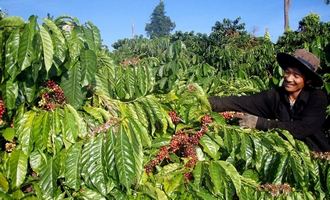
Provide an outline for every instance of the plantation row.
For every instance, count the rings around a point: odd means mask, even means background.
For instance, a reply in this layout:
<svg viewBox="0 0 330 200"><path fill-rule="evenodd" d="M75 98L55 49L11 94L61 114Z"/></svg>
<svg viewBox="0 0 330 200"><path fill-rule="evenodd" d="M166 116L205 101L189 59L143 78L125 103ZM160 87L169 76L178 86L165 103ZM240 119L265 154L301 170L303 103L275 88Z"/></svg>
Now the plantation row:
<svg viewBox="0 0 330 200"><path fill-rule="evenodd" d="M330 32L322 32L316 41L306 27L304 32L288 32L275 45L266 38L256 38L237 29L238 34L222 35L215 31L208 36L190 33L177 33L169 37L150 40L143 38L118 41L113 52L109 52L102 44L99 29L91 23L80 24L78 19L65 16L54 19L46 18L38 25L36 16L32 16L26 22L19 17L12 16L0 19L0 72L1 76L0 99L0 198L5 199L243 199L330 199L330 154L311 152L305 144L293 138L287 131L275 130L266 132L239 128L231 118L232 113L212 113L207 97L211 95L251 94L279 84L281 72L275 61L275 52L293 49L302 45L320 56L324 66L322 73L326 82L329 77L327 69L330 65L327 49L330 39ZM328 30L329 24L320 22L312 15L302 19L318 24L320 31Z"/></svg>

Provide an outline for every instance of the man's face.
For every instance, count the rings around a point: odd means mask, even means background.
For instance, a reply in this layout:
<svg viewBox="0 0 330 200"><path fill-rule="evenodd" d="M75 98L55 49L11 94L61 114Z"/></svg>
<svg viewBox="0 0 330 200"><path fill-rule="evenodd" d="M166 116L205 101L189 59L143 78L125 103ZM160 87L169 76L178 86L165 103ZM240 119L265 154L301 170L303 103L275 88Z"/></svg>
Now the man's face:
<svg viewBox="0 0 330 200"><path fill-rule="evenodd" d="M284 80L283 85L286 91L290 93L300 92L300 91L305 85L305 77L299 69L295 67L288 67L284 72Z"/></svg>

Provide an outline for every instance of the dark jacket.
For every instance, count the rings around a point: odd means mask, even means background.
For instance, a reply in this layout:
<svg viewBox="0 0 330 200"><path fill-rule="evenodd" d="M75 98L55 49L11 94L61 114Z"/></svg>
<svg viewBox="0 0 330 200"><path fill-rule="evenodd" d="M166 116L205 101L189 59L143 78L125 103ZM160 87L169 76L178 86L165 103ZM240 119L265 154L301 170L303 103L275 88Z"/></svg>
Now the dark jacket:
<svg viewBox="0 0 330 200"><path fill-rule="evenodd" d="M330 145L322 130L322 127L325 121L326 117L327 98L324 92L318 89L304 88L300 93L293 107L290 107L290 104L284 88L277 88L249 96L211 97L209 99L213 111L219 112L228 111L234 111L245 112L259 117L258 119L256 128L260 130L266 130L274 128L279 128L287 130L292 134L294 138L304 141L309 146L311 150L318 151L330 151Z"/></svg>

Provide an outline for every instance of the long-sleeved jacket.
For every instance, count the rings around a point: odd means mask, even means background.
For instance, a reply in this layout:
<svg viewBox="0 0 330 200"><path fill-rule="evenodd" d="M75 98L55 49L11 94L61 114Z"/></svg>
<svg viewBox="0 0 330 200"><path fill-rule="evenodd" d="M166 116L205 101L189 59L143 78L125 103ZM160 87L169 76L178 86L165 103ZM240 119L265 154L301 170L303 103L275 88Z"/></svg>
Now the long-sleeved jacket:
<svg viewBox="0 0 330 200"><path fill-rule="evenodd" d="M257 123L256 128L260 130L266 130L274 128L279 128L287 130L292 134L294 138L304 141L313 151L330 151L330 145L322 130L323 123L325 122L326 116L327 98L324 92L320 90L306 87L302 90L296 100L294 105L291 107L285 91L283 87L279 88L273 89L249 96L209 97L209 100L213 111L219 112L228 111L234 111L245 112L259 117Z"/></svg>

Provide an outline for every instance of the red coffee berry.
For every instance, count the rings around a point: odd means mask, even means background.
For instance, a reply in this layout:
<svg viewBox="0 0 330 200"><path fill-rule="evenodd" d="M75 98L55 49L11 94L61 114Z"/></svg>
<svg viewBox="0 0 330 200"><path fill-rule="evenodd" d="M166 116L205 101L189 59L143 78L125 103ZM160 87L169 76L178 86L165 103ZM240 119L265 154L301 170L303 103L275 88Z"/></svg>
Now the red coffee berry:
<svg viewBox="0 0 330 200"><path fill-rule="evenodd" d="M207 125L213 122L212 117L208 115L204 115L201 120L202 125Z"/></svg>
<svg viewBox="0 0 330 200"><path fill-rule="evenodd" d="M190 172L188 172L184 174L184 179L186 183L191 181L193 178L193 174Z"/></svg>
<svg viewBox="0 0 330 200"><path fill-rule="evenodd" d="M176 112L175 111L171 111L168 113L171 119L171 120L174 124L178 124L181 120L178 116Z"/></svg>
<svg viewBox="0 0 330 200"><path fill-rule="evenodd" d="M4 114L6 110L4 102L0 97L0 121L2 119L3 115Z"/></svg>
<svg viewBox="0 0 330 200"><path fill-rule="evenodd" d="M64 93L61 87L58 85L52 80L48 80L45 84L46 90L41 96L41 100L39 101L39 105L46 110L53 110L59 105L63 105L65 102L65 98Z"/></svg>

